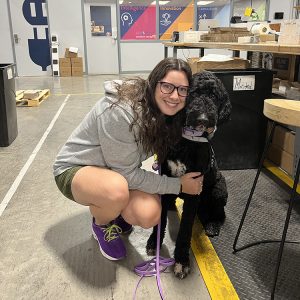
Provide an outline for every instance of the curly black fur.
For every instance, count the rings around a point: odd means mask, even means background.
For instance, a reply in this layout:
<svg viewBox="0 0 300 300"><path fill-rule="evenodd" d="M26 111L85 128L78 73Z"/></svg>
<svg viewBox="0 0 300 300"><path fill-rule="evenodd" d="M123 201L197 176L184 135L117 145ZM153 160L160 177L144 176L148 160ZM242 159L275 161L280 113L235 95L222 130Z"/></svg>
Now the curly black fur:
<svg viewBox="0 0 300 300"><path fill-rule="evenodd" d="M189 252L191 240L193 222L197 214L208 236L215 236L219 234L220 228L225 219L225 214L224 207L226 204L228 196L225 179L218 169L212 148L209 142L199 142L187 139L183 137L175 148L170 150L165 161L161 165L162 174L175 177L179 177L188 172L199 171L204 174L203 189L201 195L190 195L182 193L178 196L184 200L182 216L174 253L175 261L174 274L181 279L186 277L190 271ZM228 94L222 83L213 73L205 71L194 75L189 96L187 100L186 113L186 126L190 128L206 129L210 127L218 126L230 118L231 106ZM177 195L162 195L161 236L160 244L162 244L164 238L167 219L167 212L171 205L173 205ZM149 255L154 255L156 247L157 225L153 231L147 242L146 250Z"/></svg>

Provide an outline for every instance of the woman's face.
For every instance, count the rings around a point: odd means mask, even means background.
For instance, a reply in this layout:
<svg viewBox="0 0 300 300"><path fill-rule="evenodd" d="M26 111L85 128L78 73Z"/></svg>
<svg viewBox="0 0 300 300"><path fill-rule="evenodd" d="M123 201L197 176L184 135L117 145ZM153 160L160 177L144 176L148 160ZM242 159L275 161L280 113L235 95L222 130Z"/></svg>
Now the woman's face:
<svg viewBox="0 0 300 300"><path fill-rule="evenodd" d="M184 108L187 93L189 84L186 75L183 71L171 70L166 75L166 76L159 81L156 86L155 93L155 97L156 103L162 113L168 116L172 116Z"/></svg>

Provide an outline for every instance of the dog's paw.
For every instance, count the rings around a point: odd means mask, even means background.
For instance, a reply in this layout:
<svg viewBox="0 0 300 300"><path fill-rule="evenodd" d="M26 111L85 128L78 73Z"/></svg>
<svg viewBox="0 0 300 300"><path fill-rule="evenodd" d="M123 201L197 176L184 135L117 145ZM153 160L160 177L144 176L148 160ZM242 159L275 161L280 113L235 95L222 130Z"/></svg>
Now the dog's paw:
<svg viewBox="0 0 300 300"><path fill-rule="evenodd" d="M186 173L186 169L187 169L184 163L183 163L178 160L174 161L168 160L168 166L170 170L173 177L180 177Z"/></svg>
<svg viewBox="0 0 300 300"><path fill-rule="evenodd" d="M220 232L221 227L221 223L217 222L210 222L205 225L205 232L207 236L212 237L218 236Z"/></svg>
<svg viewBox="0 0 300 300"><path fill-rule="evenodd" d="M155 256L156 254L156 236L155 238L153 234L151 234L147 242L146 247L146 252L148 256Z"/></svg>
<svg viewBox="0 0 300 300"><path fill-rule="evenodd" d="M176 277L180 279L184 279L190 272L190 267L189 263L183 264L176 262L174 266L174 273Z"/></svg>

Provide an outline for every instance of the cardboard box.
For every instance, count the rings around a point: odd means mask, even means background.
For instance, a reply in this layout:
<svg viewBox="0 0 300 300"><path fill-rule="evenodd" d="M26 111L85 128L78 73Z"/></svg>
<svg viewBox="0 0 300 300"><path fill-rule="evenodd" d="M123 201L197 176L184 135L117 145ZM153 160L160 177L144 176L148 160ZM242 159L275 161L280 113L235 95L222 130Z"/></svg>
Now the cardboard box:
<svg viewBox="0 0 300 300"><path fill-rule="evenodd" d="M71 66L69 67L61 67L60 70L60 76L63 77L68 77L72 75L72 73Z"/></svg>
<svg viewBox="0 0 300 300"><path fill-rule="evenodd" d="M74 67L83 67L83 61L82 57L77 57L75 58L71 58L71 66Z"/></svg>
<svg viewBox="0 0 300 300"><path fill-rule="evenodd" d="M281 149L275 145L271 144L271 145L268 152L268 158L272 161L282 169L288 173L288 174L292 175L294 170L294 155L291 154Z"/></svg>
<svg viewBox="0 0 300 300"><path fill-rule="evenodd" d="M67 67L71 67L71 63L70 58L59 58L59 66L60 68Z"/></svg>
<svg viewBox="0 0 300 300"><path fill-rule="evenodd" d="M275 42L276 38L275 39L275 34L263 34L259 35L259 38L260 42Z"/></svg>
<svg viewBox="0 0 300 300"><path fill-rule="evenodd" d="M71 48L66 48L65 51L65 58L74 58L78 56L78 48L70 47ZM77 49L77 52L73 51ZM69 50L71 49L72 51Z"/></svg>
<svg viewBox="0 0 300 300"><path fill-rule="evenodd" d="M272 140L272 144L281 149L287 152L292 155L294 155L295 136L295 132L281 126L276 126L274 132L273 138Z"/></svg>
<svg viewBox="0 0 300 300"><path fill-rule="evenodd" d="M78 66L80 67L76 66L72 66L72 76L83 76L83 67L81 66L82 67Z"/></svg>
<svg viewBox="0 0 300 300"><path fill-rule="evenodd" d="M286 79L291 81L295 81L293 79L295 71L295 62L292 55L286 54L280 54L274 53L273 56L273 60L272 65L273 65L272 69L276 71L276 76L281 79Z"/></svg>
<svg viewBox="0 0 300 300"><path fill-rule="evenodd" d="M28 99L34 99L38 97L39 95L40 90L25 90L23 94L23 97L21 98Z"/></svg>
<svg viewBox="0 0 300 300"><path fill-rule="evenodd" d="M199 31L182 31L184 32L179 32L179 42L188 43L195 43L200 41L200 37L202 33Z"/></svg>
<svg viewBox="0 0 300 300"><path fill-rule="evenodd" d="M280 34L278 39L278 43L280 44L299 45L300 43L300 20L298 19L294 19L290 20L284 20L281 25L280 30Z"/></svg>
<svg viewBox="0 0 300 300"><path fill-rule="evenodd" d="M249 67L249 61L244 59L238 58L234 58L233 60L221 62L207 61L199 61L199 58L188 58L187 60L192 70L193 74L204 70L215 69L245 69Z"/></svg>

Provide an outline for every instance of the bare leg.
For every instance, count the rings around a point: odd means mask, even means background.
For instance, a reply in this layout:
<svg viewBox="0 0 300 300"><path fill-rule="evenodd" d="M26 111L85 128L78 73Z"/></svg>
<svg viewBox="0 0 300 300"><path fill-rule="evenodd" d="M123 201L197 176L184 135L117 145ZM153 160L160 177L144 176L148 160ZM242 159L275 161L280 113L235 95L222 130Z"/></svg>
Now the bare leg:
<svg viewBox="0 0 300 300"><path fill-rule="evenodd" d="M160 218L161 210L160 200L158 195L154 195L139 191L134 190L129 192L127 182L123 176L116 172L106 169L92 166L88 166L80 169L75 175L72 181L72 193L76 202L90 207L91 214L95 217L96 224L100 225L109 223L111 221L121 214L128 223L146 228L150 228L158 223Z"/></svg>
<svg viewBox="0 0 300 300"><path fill-rule="evenodd" d="M80 169L75 175L72 181L72 193L76 202L90 207L91 214L95 217L96 224L106 224L115 219L128 204L129 200L129 194L127 182L121 175L116 172L106 169L91 166L87 166Z"/></svg>
<svg viewBox="0 0 300 300"><path fill-rule="evenodd" d="M130 192L130 197L128 205L124 209L121 214L126 221L131 224L140 226L144 228L150 228L158 224L160 219L161 211L161 205L159 196L155 194L150 194L140 191L134 190Z"/></svg>

